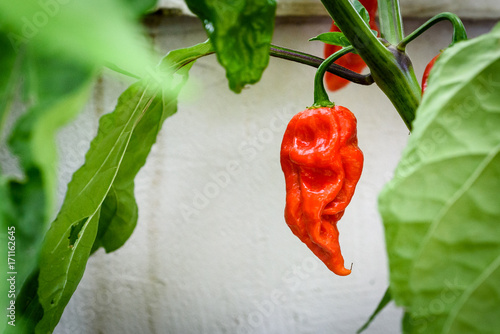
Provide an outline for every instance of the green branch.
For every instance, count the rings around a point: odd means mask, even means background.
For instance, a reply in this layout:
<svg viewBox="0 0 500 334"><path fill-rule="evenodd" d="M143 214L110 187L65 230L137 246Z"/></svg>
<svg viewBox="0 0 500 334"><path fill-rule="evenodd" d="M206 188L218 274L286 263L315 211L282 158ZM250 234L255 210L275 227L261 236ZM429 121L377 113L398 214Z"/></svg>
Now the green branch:
<svg viewBox="0 0 500 334"><path fill-rule="evenodd" d="M292 61L319 68L321 64L325 61L325 59L318 57L305 53L300 52L295 50L288 49L274 45L271 45L270 52L271 56ZM330 63L326 68L326 72L327 71L352 82L363 85L370 85L374 83L374 81L370 74L365 75L359 74L334 63Z"/></svg>
<svg viewBox="0 0 500 334"><path fill-rule="evenodd" d="M270 50L270 56L295 62L318 68L323 63L325 59L313 55L290 49L274 45L271 45ZM363 75L352 71L337 64L330 64L325 70L329 72L357 84L364 85L370 85L375 82L370 74ZM141 78L137 75L129 72L115 65L107 62L106 67L116 72L137 79ZM196 59L190 59L183 65L185 65L199 58L214 54L216 53L211 49L200 55L197 55Z"/></svg>
<svg viewBox="0 0 500 334"><path fill-rule="evenodd" d="M440 14L439 14L430 19L406 37L398 44L397 48L402 51L404 51L407 45L437 23L446 20L452 24L453 28L452 42L451 42L450 46L460 41L467 39L467 34L464 26L462 22L459 17L452 13L445 12Z"/></svg>

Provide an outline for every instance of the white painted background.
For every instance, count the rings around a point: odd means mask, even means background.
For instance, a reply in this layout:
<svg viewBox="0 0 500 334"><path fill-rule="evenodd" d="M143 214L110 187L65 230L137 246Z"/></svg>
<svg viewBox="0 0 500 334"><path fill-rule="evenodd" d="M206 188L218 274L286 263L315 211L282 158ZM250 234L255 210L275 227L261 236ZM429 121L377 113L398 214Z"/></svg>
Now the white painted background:
<svg viewBox="0 0 500 334"><path fill-rule="evenodd" d="M136 179L136 194L140 210L138 226L126 246L108 255L101 250L90 259L83 280L68 306L55 333L92 334L174 333L179 334L212 333L335 334L354 333L374 310L388 283L387 265L382 225L376 207L376 196L390 176L408 137L408 132L391 104L376 86L364 87L353 85L331 96L337 104L349 107L358 119L359 144L365 155L364 171L353 200L339 224L341 247L348 267L353 262L353 273L346 277L336 277L294 236L284 222L284 182L279 163L279 148L286 123L293 115L312 103L314 69L279 59L272 59L260 83L236 95L228 90L224 72L212 56L200 60L193 68L187 86L180 98L178 113L166 121L146 165ZM63 130L60 136L61 172L60 200L73 171L83 162L83 155L97 130L98 116L112 110L118 96L127 84L108 75L96 85L93 97L77 121ZM330 20L326 17L278 18L273 43L321 55L322 45L307 39L329 29ZM203 41L205 36L200 23L191 17L170 17L150 26L158 49L161 53ZM419 78L426 63L450 42L451 30L445 22L412 44L409 51ZM392 304L376 320L367 333L399 333L401 312ZM492 23L466 21L471 36L488 31ZM409 20L405 28L408 33L422 22ZM193 209L193 215L183 215L182 207Z"/></svg>

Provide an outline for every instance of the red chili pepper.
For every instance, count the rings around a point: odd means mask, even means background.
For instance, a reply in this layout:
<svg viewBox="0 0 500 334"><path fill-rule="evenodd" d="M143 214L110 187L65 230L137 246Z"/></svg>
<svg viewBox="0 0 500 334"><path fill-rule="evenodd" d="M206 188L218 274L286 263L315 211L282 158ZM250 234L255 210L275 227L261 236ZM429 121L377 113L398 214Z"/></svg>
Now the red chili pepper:
<svg viewBox="0 0 500 334"><path fill-rule="evenodd" d="M358 54L349 53L336 61L335 63L360 74L366 66L366 65L362 58ZM331 73L327 72L325 76L325 80L327 87L330 91L335 91L340 89L347 85L350 81L339 77ZM378 3L377 0L360 0L361 3L367 10L370 16L370 27L374 30L379 31L378 27L375 21ZM325 44L324 51L324 57L326 58L337 51L341 49L341 47L329 44ZM340 32L340 30L333 21L330 30L332 32Z"/></svg>
<svg viewBox="0 0 500 334"><path fill-rule="evenodd" d="M429 62L424 71L422 81L422 94L423 94L427 87L427 83L429 75L436 61L440 55L441 54L438 54Z"/></svg>
<svg viewBox="0 0 500 334"><path fill-rule="evenodd" d="M346 108L339 106L307 109L295 115L289 123L284 135L281 148L281 165L285 176L286 186L286 198L285 219L292 232L312 250L335 274L343 276L350 274L350 270L345 268L338 239L339 233L337 227L337 222L342 216L354 193L356 185L361 175L363 163L363 155L357 144L357 122L355 116Z"/></svg>

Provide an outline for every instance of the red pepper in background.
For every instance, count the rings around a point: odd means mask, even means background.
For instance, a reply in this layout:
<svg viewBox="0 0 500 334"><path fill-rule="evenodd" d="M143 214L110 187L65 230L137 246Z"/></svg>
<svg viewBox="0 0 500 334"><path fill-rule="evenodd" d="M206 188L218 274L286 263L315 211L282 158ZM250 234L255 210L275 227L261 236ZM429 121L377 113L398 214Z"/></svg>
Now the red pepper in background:
<svg viewBox="0 0 500 334"><path fill-rule="evenodd" d="M365 63L359 55L351 53L349 53L336 61L335 63L360 74L366 66ZM350 82L331 73L327 72L325 75L325 80L327 87L330 91L335 91L340 89L347 85ZM378 6L377 0L360 0L361 3L369 13L370 17L370 27L374 30L379 31L377 24L375 22L375 18ZM341 49L341 47L329 44L325 44L324 51L324 57L326 58L335 52ZM333 21L330 32L340 32L340 30Z"/></svg>
<svg viewBox="0 0 500 334"><path fill-rule="evenodd" d="M355 187L361 175L363 163L363 155L357 144L357 122L355 116L346 108L339 106L307 109L294 116L287 126L282 142L280 160L286 183L286 198L285 219L292 232L312 250L335 274L343 276L349 275L351 271L345 268L338 239L339 235L337 223L342 216L354 193Z"/></svg>
<svg viewBox="0 0 500 334"><path fill-rule="evenodd" d="M427 87L427 83L429 75L436 61L440 55L441 54L438 54L429 62L424 71L422 81L422 95Z"/></svg>

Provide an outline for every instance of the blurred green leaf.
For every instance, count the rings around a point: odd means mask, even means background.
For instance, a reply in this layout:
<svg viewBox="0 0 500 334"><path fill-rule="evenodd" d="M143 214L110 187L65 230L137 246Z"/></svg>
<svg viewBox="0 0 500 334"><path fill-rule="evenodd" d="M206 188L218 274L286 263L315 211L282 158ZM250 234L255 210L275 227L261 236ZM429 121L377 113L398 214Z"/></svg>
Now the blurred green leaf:
<svg viewBox="0 0 500 334"><path fill-rule="evenodd" d="M252 84L258 82L268 64L270 45L274 28L274 20L276 5L275 0L223 0L219 1L199 0L186 0L190 10L200 18L217 54L217 58L220 64L225 68L230 88L238 94L246 84Z"/></svg>
<svg viewBox="0 0 500 334"><path fill-rule="evenodd" d="M38 254L44 234L48 227L48 223L55 210L55 193L57 186L57 172L56 168L57 152L55 137L59 128L75 117L87 100L95 73L90 69L76 65L67 59L40 57L32 55L28 58L32 65L28 67L30 73L25 74L31 81L32 95L35 99L33 106L18 120L13 129L9 141L10 150L18 156L24 175L23 180L12 180L9 184L9 192L12 199L16 214L10 224L16 227L18 248L17 281L20 286L36 265Z"/></svg>
<svg viewBox="0 0 500 334"><path fill-rule="evenodd" d="M44 54L49 57L58 57L65 54L68 58L93 66L101 65L106 62L113 63L129 72L142 76L148 75L149 69L154 68L155 62L150 51L151 49L130 7L122 0L109 0L105 1L95 0L50 1L25 0L21 1L0 1L0 19L5 25L8 30L7 36L15 49L29 43L35 49L38 54Z"/></svg>
<svg viewBox="0 0 500 334"><path fill-rule="evenodd" d="M405 333L496 333L499 327L500 300L497 282L500 251L500 206L498 202L500 193L500 25L491 32L472 40L458 43L445 51L440 57L430 75L428 86L413 125L414 130L393 178L386 186L380 196L379 207L384 222L390 266L390 288L394 300L406 310L403 326Z"/></svg>
<svg viewBox="0 0 500 334"><path fill-rule="evenodd" d="M21 78L21 66L24 50L17 54L12 47L6 34L0 30L0 106L0 135L3 131L5 121L8 116L8 111L14 98L15 92ZM4 139L0 137L0 142Z"/></svg>
<svg viewBox="0 0 500 334"><path fill-rule="evenodd" d="M158 1L159 0L122 0L135 14L139 16L145 14L153 9L156 5Z"/></svg>
<svg viewBox="0 0 500 334"><path fill-rule="evenodd" d="M19 118L11 130L8 143L13 154L17 156L23 176L20 180L3 174L0 190L3 198L0 202L0 220L3 226L16 228L16 254L15 259L16 285L20 288L28 276L36 267L43 237L55 209L55 194L57 186L56 172L57 152L55 138L58 130L78 113L86 102L95 73L92 69L62 57L51 57L41 56L31 51L28 44L16 53L10 44L5 47L5 55L9 54L11 49L15 58L13 71L2 73L2 82L7 84L2 86L2 93L6 100L19 95L20 86L18 82L22 81L28 96L30 97L28 110ZM8 117L11 107L11 101L3 104L4 119ZM1 294L2 306L9 302L5 294Z"/></svg>

